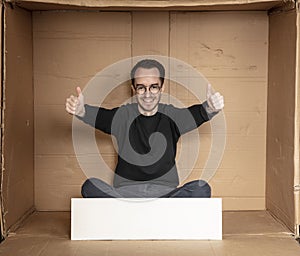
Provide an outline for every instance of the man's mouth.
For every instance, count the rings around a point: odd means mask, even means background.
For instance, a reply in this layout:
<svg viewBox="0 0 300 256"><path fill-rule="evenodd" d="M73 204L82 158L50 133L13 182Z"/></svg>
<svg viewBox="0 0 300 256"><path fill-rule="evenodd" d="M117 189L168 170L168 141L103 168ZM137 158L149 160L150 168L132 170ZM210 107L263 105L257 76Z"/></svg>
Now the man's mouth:
<svg viewBox="0 0 300 256"><path fill-rule="evenodd" d="M155 100L151 99L143 99L143 102L148 103L148 104L153 102Z"/></svg>

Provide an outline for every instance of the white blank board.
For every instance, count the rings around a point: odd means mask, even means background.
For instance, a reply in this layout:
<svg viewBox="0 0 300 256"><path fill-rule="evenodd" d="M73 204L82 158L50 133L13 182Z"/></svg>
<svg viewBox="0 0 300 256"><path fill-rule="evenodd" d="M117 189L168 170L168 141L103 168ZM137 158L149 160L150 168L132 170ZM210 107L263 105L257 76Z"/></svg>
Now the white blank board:
<svg viewBox="0 0 300 256"><path fill-rule="evenodd" d="M171 240L175 239L194 240L222 240L222 199L218 198L155 198L151 199L97 198L72 198L71 203L71 240Z"/></svg>

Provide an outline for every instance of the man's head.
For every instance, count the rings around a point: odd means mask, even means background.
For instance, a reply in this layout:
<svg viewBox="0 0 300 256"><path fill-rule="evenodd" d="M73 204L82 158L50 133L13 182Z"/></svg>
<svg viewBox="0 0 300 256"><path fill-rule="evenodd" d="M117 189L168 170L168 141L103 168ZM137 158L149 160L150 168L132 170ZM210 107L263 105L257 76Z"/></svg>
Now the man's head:
<svg viewBox="0 0 300 256"><path fill-rule="evenodd" d="M154 115L157 112L159 103L161 98L161 93L163 90L163 85L165 73L165 69L158 61L154 60L145 59L137 63L133 68L131 72L132 87L135 92L139 110L141 114L148 116Z"/></svg>
<svg viewBox="0 0 300 256"><path fill-rule="evenodd" d="M157 61L156 60L148 59L144 59L135 64L131 71L131 81L133 86L135 86L135 81L136 73L137 69L141 68L148 69L156 68L159 72L159 77L161 82L161 86L163 86L165 75L165 69L163 65Z"/></svg>

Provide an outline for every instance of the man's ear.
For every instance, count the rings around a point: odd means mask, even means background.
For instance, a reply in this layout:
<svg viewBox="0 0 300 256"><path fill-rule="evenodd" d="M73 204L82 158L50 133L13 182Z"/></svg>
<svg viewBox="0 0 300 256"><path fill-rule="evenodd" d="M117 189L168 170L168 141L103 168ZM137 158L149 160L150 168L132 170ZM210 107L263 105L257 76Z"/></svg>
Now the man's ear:
<svg viewBox="0 0 300 256"><path fill-rule="evenodd" d="M161 88L161 93L165 92L164 91L165 86L163 84Z"/></svg>
<svg viewBox="0 0 300 256"><path fill-rule="evenodd" d="M131 83L131 88L133 92L134 94L135 92L135 88Z"/></svg>

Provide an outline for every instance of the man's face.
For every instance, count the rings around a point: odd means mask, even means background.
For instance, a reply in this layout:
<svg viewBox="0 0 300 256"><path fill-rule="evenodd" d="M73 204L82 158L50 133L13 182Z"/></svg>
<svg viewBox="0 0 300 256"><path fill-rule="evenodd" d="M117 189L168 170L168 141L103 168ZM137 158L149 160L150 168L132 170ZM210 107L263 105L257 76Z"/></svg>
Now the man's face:
<svg viewBox="0 0 300 256"><path fill-rule="evenodd" d="M144 69L146 68L138 68L135 73L135 79L134 90L136 95L139 111L141 114L149 116L153 115L157 112L159 103L161 98L161 93L163 90L159 76L160 76L158 68Z"/></svg>

